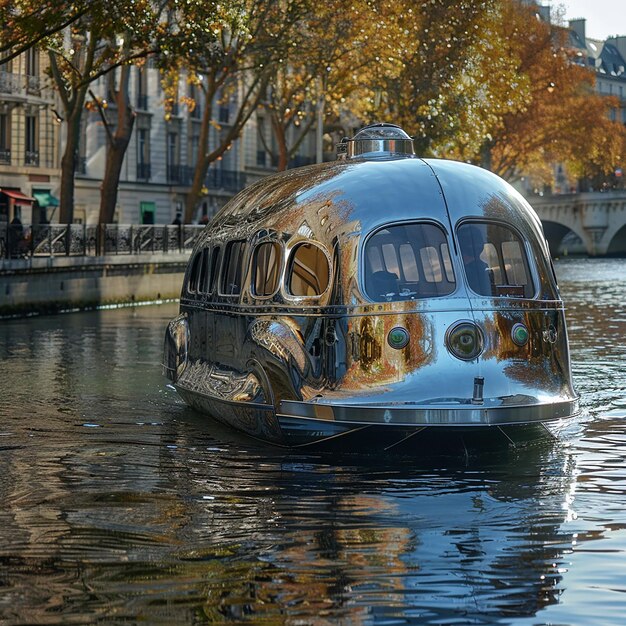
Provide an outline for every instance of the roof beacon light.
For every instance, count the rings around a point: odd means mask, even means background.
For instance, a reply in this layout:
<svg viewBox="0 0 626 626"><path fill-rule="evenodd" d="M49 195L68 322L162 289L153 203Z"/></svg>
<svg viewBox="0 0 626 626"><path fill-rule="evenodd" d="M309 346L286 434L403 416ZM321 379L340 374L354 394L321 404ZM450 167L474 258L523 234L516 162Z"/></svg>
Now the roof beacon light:
<svg viewBox="0 0 626 626"><path fill-rule="evenodd" d="M375 123L362 128L352 139L345 139L337 146L337 157L350 159L359 158L402 157L401 156L411 157L415 156L413 140L403 129L396 125L385 123Z"/></svg>

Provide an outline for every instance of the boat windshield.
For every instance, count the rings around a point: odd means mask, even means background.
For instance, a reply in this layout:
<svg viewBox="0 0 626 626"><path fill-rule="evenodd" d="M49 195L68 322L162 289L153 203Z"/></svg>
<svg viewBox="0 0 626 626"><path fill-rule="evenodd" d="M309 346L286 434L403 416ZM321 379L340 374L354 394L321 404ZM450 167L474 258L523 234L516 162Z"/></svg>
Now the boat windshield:
<svg viewBox="0 0 626 626"><path fill-rule="evenodd" d="M370 299L378 302L396 300L414 299L447 295L455 291L456 283L445 232L441 227L429 222L417 222L389 226L377 231L366 241L364 251L365 270L364 277L364 291Z"/></svg>
<svg viewBox="0 0 626 626"><path fill-rule="evenodd" d="M472 222L463 224L458 228L457 233L466 276L469 287L478 294L487 296L532 298L535 291L524 246L519 236L505 225L485 222Z"/></svg>

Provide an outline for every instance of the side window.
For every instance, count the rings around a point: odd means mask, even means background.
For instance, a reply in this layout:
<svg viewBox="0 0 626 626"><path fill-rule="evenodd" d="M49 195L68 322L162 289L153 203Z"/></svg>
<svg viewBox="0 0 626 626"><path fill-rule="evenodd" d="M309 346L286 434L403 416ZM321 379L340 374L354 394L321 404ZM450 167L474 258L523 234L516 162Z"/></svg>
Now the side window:
<svg viewBox="0 0 626 626"><path fill-rule="evenodd" d="M446 279L450 282L455 283L454 274L452 265L452 261L450 256L448 244L443 242L440 246L440 252L443 262L446 275Z"/></svg>
<svg viewBox="0 0 626 626"><path fill-rule="evenodd" d="M241 293L243 270L243 264L245 248L245 241L233 241L228 243L225 250L222 273L222 279L220 292L224 295L237 295Z"/></svg>
<svg viewBox="0 0 626 626"><path fill-rule="evenodd" d="M524 246L519 236L507 226L491 223L474 222L461 225L458 229L457 234L468 284L473 291L481 295L504 297L515 297L532 298L535 291Z"/></svg>
<svg viewBox="0 0 626 626"><path fill-rule="evenodd" d="M216 283L217 278L218 274L219 264L218 265L219 259L220 247L216 247L212 250L211 259L210 272L208 276L208 293L215 293Z"/></svg>
<svg viewBox="0 0 626 626"><path fill-rule="evenodd" d="M198 288L199 275L200 271L202 256L202 251L200 250L195 254L191 264L191 268L189 272L188 278L187 291L189 293L196 293Z"/></svg>
<svg viewBox="0 0 626 626"><path fill-rule="evenodd" d="M374 233L365 243L364 255L365 263L364 286L367 296L374 301L402 300L446 295L454 291L456 283L449 252L447 238L443 229L435 224L418 222L388 226Z"/></svg>
<svg viewBox="0 0 626 626"><path fill-rule="evenodd" d="M311 243L302 243L295 246L291 254L286 284L288 293L295 296L318 296L324 293L328 287L330 278L330 270L327 257L320 247Z"/></svg>
<svg viewBox="0 0 626 626"><path fill-rule="evenodd" d="M252 282L254 295L259 296L269 296L275 293L279 286L281 251L279 244L272 242L265 242L256 247L253 256L253 275Z"/></svg>
<svg viewBox="0 0 626 626"><path fill-rule="evenodd" d="M211 249L207 247L197 252L193 259L189 275L189 281L187 287L187 292L192 293L205 294L213 292L215 285L215 277L218 267L217 263L219 254L219 247Z"/></svg>

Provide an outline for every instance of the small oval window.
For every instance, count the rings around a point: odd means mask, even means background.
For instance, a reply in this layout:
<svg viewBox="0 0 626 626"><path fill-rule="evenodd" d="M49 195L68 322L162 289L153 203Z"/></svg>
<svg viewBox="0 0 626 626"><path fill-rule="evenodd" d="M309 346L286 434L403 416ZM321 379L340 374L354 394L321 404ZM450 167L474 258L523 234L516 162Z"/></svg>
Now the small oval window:
<svg viewBox="0 0 626 626"><path fill-rule="evenodd" d="M255 296L269 296L275 293L279 286L281 251L280 246L275 242L266 242L260 244L255 250L253 257L253 291Z"/></svg>
<svg viewBox="0 0 626 626"><path fill-rule="evenodd" d="M311 243L300 243L293 249L287 274L287 290L290 295L315 297L324 293L328 287L330 279L330 270L327 256L320 247Z"/></svg>

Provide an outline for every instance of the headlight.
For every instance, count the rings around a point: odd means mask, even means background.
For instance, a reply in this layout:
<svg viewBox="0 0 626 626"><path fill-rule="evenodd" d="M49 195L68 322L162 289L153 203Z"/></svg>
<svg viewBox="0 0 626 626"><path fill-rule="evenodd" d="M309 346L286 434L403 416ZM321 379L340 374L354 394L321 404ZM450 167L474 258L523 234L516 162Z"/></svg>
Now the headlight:
<svg viewBox="0 0 626 626"><path fill-rule="evenodd" d="M468 361L473 360L479 356L483 349L483 336L478 326L474 323L470 321L460 321L451 326L446 333L446 344L449 351L457 358Z"/></svg>
<svg viewBox="0 0 626 626"><path fill-rule="evenodd" d="M511 336L514 343L519 346L524 346L528 342L529 338L529 332L527 328L524 324L520 323L515 323L512 328L511 332Z"/></svg>
<svg viewBox="0 0 626 626"><path fill-rule="evenodd" d="M401 327L393 327L389 332L387 338L388 343L392 348L397 349L403 349L409 342L410 337L408 332L405 328Z"/></svg>

